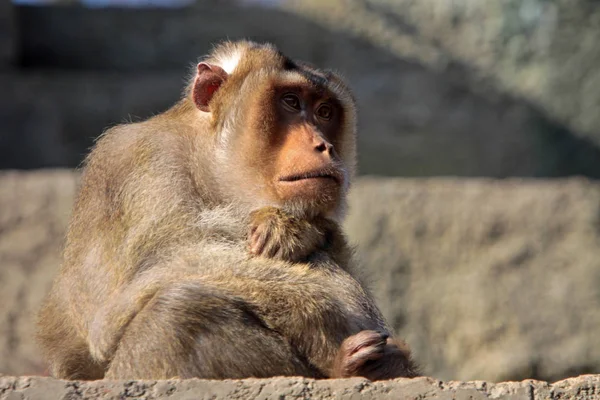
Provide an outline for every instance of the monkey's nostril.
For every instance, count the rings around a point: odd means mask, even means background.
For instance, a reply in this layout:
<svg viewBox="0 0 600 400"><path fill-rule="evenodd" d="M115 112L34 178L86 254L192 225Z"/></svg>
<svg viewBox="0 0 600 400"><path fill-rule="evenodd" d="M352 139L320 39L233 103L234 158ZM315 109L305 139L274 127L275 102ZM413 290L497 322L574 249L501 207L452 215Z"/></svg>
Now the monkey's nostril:
<svg viewBox="0 0 600 400"><path fill-rule="evenodd" d="M328 150L329 150L329 148L326 143L322 142L316 146L316 150L320 152L324 152Z"/></svg>
<svg viewBox="0 0 600 400"><path fill-rule="evenodd" d="M315 146L315 148L318 152L330 154L330 155L333 154L333 149L334 151L333 145L327 142L320 142L319 144Z"/></svg>

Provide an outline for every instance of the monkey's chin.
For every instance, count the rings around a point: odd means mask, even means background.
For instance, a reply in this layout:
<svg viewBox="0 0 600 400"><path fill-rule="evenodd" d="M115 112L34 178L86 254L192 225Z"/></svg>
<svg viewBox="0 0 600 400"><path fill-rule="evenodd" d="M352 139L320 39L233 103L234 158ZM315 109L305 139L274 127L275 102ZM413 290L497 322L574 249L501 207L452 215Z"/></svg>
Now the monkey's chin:
<svg viewBox="0 0 600 400"><path fill-rule="evenodd" d="M325 211L329 211L328 209L336 206L341 195L341 186L337 180L329 177L316 177L289 181L280 181L277 185L277 191L281 200L297 204L303 204L308 207L317 207Z"/></svg>

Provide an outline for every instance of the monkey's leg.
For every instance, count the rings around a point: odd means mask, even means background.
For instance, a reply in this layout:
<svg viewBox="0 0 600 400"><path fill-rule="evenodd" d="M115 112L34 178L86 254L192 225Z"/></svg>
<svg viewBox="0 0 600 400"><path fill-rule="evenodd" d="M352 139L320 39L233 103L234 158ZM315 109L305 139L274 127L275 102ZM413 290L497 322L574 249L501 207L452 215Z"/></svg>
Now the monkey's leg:
<svg viewBox="0 0 600 400"><path fill-rule="evenodd" d="M373 380L393 379L399 377L413 377L418 376L419 372L417 367L412 360L408 347L403 341L389 338L388 334L370 330L365 330L347 338L341 345L334 362L333 377L342 378L360 376Z"/></svg>
<svg viewBox="0 0 600 400"><path fill-rule="evenodd" d="M64 313L64 308L56 304L56 300L50 297L40 312L38 323L39 324L38 337L39 343L43 349L50 368L50 374L56 378L77 380L82 379L102 379L105 365L97 362L90 355L85 339L79 335L69 316Z"/></svg>
<svg viewBox="0 0 600 400"><path fill-rule="evenodd" d="M176 377L183 378L197 377L211 379L282 376L296 375L314 377L321 376L303 360L283 337L266 327L249 304L235 297L197 282L176 283L159 291L130 323L119 344L106 375L110 379L164 379Z"/></svg>

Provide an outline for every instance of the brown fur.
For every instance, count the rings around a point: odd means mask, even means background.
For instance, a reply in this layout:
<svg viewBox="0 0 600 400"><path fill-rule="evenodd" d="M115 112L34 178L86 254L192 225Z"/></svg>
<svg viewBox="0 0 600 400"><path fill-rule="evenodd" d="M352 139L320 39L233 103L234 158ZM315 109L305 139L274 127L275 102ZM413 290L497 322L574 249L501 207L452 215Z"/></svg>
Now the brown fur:
<svg viewBox="0 0 600 400"><path fill-rule="evenodd" d="M119 126L104 133L87 159L67 239L62 268L39 316L39 340L55 377L70 379L119 378L123 379L267 377L277 375L297 375L322 378L361 375L376 379L417 375L407 347L387 338L391 332L356 272L351 251L339 227L355 159L355 105L350 92L338 75L288 60L272 46L248 42L226 43L216 48L189 87L186 96L171 109L144 122ZM293 90L312 108L326 101L336 112L330 120L317 119L308 109L307 114L289 113L278 99L287 90ZM331 178L295 180L295 174L317 167ZM221 84L214 94L205 91L206 82Z"/></svg>

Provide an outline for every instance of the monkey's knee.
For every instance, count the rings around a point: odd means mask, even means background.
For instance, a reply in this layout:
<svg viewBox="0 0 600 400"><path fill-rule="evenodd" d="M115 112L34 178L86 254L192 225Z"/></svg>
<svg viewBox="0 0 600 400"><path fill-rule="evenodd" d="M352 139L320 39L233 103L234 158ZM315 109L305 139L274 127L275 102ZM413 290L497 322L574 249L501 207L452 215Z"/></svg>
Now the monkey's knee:
<svg viewBox="0 0 600 400"><path fill-rule="evenodd" d="M292 375L317 376L296 353L285 339L267 327L250 305L241 299L201 284L192 282L177 284L159 292L130 324L121 340L107 374L109 378L129 379L192 378L217 379Z"/></svg>
<svg viewBox="0 0 600 400"><path fill-rule="evenodd" d="M105 365L95 362L91 356L86 341L77 332L69 319L53 301L49 300L42 309L38 317L38 329L36 338L49 365L50 373L53 377L62 379L85 380L102 379Z"/></svg>

